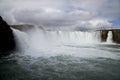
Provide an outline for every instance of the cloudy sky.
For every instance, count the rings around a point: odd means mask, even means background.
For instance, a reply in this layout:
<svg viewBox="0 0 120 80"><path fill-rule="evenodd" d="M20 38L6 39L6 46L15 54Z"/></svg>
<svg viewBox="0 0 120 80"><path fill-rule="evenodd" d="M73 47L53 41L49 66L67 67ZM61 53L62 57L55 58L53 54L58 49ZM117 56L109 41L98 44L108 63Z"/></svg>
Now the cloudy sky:
<svg viewBox="0 0 120 80"><path fill-rule="evenodd" d="M0 15L10 24L23 24L25 23L39 25L47 27L59 27L76 28L85 27L90 28L107 27L111 27L116 26L120 27L120 0L0 0Z"/></svg>

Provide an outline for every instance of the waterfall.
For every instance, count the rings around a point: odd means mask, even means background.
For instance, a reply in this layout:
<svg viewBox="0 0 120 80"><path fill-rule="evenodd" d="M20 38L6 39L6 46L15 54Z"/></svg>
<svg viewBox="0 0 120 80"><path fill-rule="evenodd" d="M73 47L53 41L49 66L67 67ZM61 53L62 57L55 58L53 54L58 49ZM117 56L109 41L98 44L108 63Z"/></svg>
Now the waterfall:
<svg viewBox="0 0 120 80"><path fill-rule="evenodd" d="M107 39L107 43L112 43L113 41L112 40L113 34L112 36L112 31L109 31L108 34Z"/></svg>
<svg viewBox="0 0 120 80"><path fill-rule="evenodd" d="M58 46L70 44L76 44L81 45L85 43L87 44L88 43L98 43L100 40L100 35L99 37L100 33L98 32L89 32L73 31L48 31L42 30L38 28L35 28L28 32L24 32L17 30L13 29L14 33L16 37L16 39L18 43L19 48L24 49L25 51L26 47L28 50L28 48L35 49L39 50L53 47Z"/></svg>
<svg viewBox="0 0 120 80"><path fill-rule="evenodd" d="M36 28L37 29L35 29L29 33L29 34L31 38L31 45L38 48L42 47L46 47L51 46L49 47L56 45L72 44L76 44L91 43L96 43L100 41L100 35L99 37L100 33L98 32L88 32L74 31L47 31ZM41 45L43 46L40 46Z"/></svg>
<svg viewBox="0 0 120 80"><path fill-rule="evenodd" d="M29 40L28 35L24 32L20 31L16 29L12 29L14 34L17 45L17 49L20 50L24 51L25 50L29 47Z"/></svg>

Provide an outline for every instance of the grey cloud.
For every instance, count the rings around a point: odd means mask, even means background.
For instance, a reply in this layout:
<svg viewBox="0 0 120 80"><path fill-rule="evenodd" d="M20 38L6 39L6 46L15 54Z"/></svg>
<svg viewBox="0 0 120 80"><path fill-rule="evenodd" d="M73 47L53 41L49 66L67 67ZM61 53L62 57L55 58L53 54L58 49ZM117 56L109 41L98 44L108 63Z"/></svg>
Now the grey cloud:
<svg viewBox="0 0 120 80"><path fill-rule="evenodd" d="M79 27L77 26L81 27L85 26L92 27L100 27L97 25L101 24L105 26L110 26L110 24L108 21L120 16L120 9L119 11L120 5L120 0L1 0L0 3L0 15L4 17L10 24L28 23L34 24L46 26L51 26L56 27L63 26L68 27L70 26ZM95 21L93 20L97 20L97 22ZM84 25L83 23L84 21ZM94 24L95 23L97 24Z"/></svg>
<svg viewBox="0 0 120 80"><path fill-rule="evenodd" d="M76 24L78 24L76 23L82 20L86 20L91 19L94 15L92 17L92 14L88 12L84 11L75 11L68 13L66 13L62 11L58 12L60 11L56 12L58 11L49 12L45 12L45 11L41 9L42 10L19 10L14 12L15 19L17 22L26 23L33 23L38 25L51 26L68 26Z"/></svg>

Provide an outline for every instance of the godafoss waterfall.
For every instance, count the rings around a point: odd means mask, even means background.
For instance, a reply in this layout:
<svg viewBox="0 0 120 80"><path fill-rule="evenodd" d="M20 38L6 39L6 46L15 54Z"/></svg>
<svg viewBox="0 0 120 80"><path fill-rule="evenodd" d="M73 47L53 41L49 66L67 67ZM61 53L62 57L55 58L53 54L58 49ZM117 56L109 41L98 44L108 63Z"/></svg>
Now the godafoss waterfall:
<svg viewBox="0 0 120 80"><path fill-rule="evenodd" d="M0 80L120 80L120 45L116 43L113 42L112 37L113 39L112 31L109 31L107 35L106 41L101 41L101 32L99 31L88 31L84 32L80 31L59 31L61 30L53 31L49 31L41 29L39 27L35 27L31 29L26 31L22 31L12 28L16 43L17 48L16 49L16 50L9 55L0 58Z"/></svg>
<svg viewBox="0 0 120 80"><path fill-rule="evenodd" d="M120 0L0 0L0 80L120 80Z"/></svg>

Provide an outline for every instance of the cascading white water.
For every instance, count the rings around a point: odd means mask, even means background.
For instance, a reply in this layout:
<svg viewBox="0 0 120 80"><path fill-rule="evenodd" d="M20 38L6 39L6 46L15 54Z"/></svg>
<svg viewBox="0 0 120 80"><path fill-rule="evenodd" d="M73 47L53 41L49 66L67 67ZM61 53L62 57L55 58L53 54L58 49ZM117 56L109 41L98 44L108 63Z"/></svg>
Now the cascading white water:
<svg viewBox="0 0 120 80"><path fill-rule="evenodd" d="M113 42L112 39L112 31L109 31L108 34L107 39L107 43L112 43Z"/></svg>
<svg viewBox="0 0 120 80"><path fill-rule="evenodd" d="M24 32L17 30L13 29L18 45L18 46L23 54L24 52L24 55L29 55L37 57L41 56L45 56L47 57L51 56L64 55L70 55L82 57L112 57L115 55L105 52L105 54L100 54L104 52L103 51L98 49L94 49L94 47L97 47L96 44L99 44L100 40L100 33L98 32L89 32L73 31L48 31L42 30L38 28L35 28L28 32ZM110 36L112 35L107 36L110 37L107 39L111 39ZM110 32L109 34L111 34Z"/></svg>
<svg viewBox="0 0 120 80"><path fill-rule="evenodd" d="M92 43L96 43L99 42L100 38L99 34L101 33L97 32L89 32L73 31L46 31L36 28L35 29L29 32L29 33L31 40L31 44L35 49L35 47L38 48L49 47L50 45L50 47L54 45L58 45L73 44L77 44L90 43L88 44Z"/></svg>
<svg viewBox="0 0 120 80"><path fill-rule="evenodd" d="M31 47L29 45L29 39L28 35L24 32L14 29L13 30L13 31L17 45L17 48L22 51L25 51L27 48Z"/></svg>
<svg viewBox="0 0 120 80"><path fill-rule="evenodd" d="M26 44L27 46L37 49L39 49L47 47L62 45L71 44L79 44L90 43L88 44L92 43L96 43L99 42L100 39L99 34L101 33L97 32L89 32L73 31L45 31L40 29L36 27L36 28L30 31L25 33L26 32L17 31L19 30L14 30L14 32L17 37L17 38L21 38L17 40L19 40L19 44L23 46L24 45Z"/></svg>

